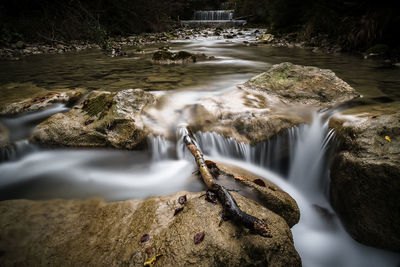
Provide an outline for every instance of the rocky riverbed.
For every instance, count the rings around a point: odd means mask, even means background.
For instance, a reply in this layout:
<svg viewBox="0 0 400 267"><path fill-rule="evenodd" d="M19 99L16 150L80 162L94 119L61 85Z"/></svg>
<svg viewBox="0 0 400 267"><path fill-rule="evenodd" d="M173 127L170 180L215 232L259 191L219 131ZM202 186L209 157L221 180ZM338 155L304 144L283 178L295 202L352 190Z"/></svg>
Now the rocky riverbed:
<svg viewBox="0 0 400 267"><path fill-rule="evenodd" d="M275 183L233 165L219 165L241 185L240 190L250 187L251 195L257 195L256 200L236 193L232 193L243 210L266 221L271 228L272 239L257 236L230 221L221 222L221 206L205 200L204 192L195 193L183 191L169 195L108 203L101 200L48 200L44 201L12 200L1 201L0 256L5 265L32 264L72 265L81 264L141 265L152 258L158 264L167 266L191 264L209 266L222 264L237 265L301 266L301 260L293 242L291 228L304 229L304 222L315 216L323 217L323 225L316 224L318 229L339 229L341 224L335 222L335 216L328 206L313 205L312 211L301 206L307 217L302 224L298 205L292 197L300 197L298 192L290 188L291 196ZM55 103L67 105L65 112L54 114L34 127L28 140L42 147L94 148L103 147L124 150L145 150L149 146L161 156L173 154L169 159L187 160L180 150L178 130L183 121L188 134L201 134L207 132L214 136L218 133L244 151L262 143L280 139L284 132L313 127L315 120L313 114L325 112L325 119L340 109L356 102L360 94L330 70L285 62L270 66L260 74L220 94L200 94L194 98L185 98L181 101L182 92L170 93L123 88L115 91L82 89L78 88L47 90L33 87L28 96L19 96L1 101L1 113L9 119L42 110ZM398 114L395 101L388 103L351 109L331 117L329 127L334 129L342 147L333 157L330 193L332 205L349 231L356 239L369 245L398 251L398 216L393 216L393 212L398 209L396 193L398 189ZM207 35L222 36L227 45L241 33L223 30L191 32L207 40ZM192 67L219 63L221 58L192 62L196 52L186 58L188 62L170 62L172 67ZM9 129L0 125L0 152L12 149ZM261 46L271 42L271 37L259 31L250 33L260 35L253 43ZM286 157L290 159L293 140L280 144ZM109 179L120 179L119 174L109 173ZM12 92L19 86L7 85ZM184 34L173 37L187 40ZM153 66L160 67L160 62L152 62ZM86 168L85 175L92 177ZM91 165L98 165L93 158ZM166 145L175 142L176 146Z"/></svg>

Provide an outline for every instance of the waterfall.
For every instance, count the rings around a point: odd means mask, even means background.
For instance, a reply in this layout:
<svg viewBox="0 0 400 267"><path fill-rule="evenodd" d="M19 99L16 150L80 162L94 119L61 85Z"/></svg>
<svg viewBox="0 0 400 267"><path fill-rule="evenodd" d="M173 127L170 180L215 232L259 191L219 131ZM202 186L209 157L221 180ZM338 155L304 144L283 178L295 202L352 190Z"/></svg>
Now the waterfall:
<svg viewBox="0 0 400 267"><path fill-rule="evenodd" d="M215 10L213 11L195 11L194 16L194 20L211 21L231 20L233 19L233 11L231 10Z"/></svg>
<svg viewBox="0 0 400 267"><path fill-rule="evenodd" d="M17 141L8 145L2 146L0 146L0 163L3 162L8 161L12 161L16 160L21 157L38 149L35 147L37 146L30 144L27 139L23 140Z"/></svg>
<svg viewBox="0 0 400 267"><path fill-rule="evenodd" d="M289 181L304 192L315 198L325 198L328 191L329 183L329 168L328 163L329 155L328 151L332 140L334 136L334 130L328 130L328 120L323 120L323 114L314 113L311 125L303 125L299 131L297 141L290 157L290 168L288 176ZM320 200L314 199L317 203L321 202ZM322 193L318 195L316 192Z"/></svg>
<svg viewBox="0 0 400 267"><path fill-rule="evenodd" d="M161 136L155 136L151 134L150 134L148 138L148 140L151 150L152 161L155 162L169 158L171 153L171 149L173 148L173 143L165 139L165 137Z"/></svg>
<svg viewBox="0 0 400 267"><path fill-rule="evenodd" d="M301 125L290 129L269 141L254 146L238 142L232 138L226 138L216 133L196 133L195 137L201 150L209 159L239 166L250 172L270 180L287 192L297 201L301 214L300 222L292 228L296 248L302 258L303 266L312 267L334 267L339 266L343 267L364 266L370 267L381 266L397 266L398 255L393 253L365 246L356 242L347 234L338 218L330 206L326 192L329 181L329 160L335 143L334 132L328 129L328 114L314 114L311 125ZM281 175L276 174L277 168L281 170ZM283 158L276 161L277 156ZM286 167L286 173L282 171Z"/></svg>
<svg viewBox="0 0 400 267"><path fill-rule="evenodd" d="M226 138L219 134L214 132L199 132L194 135L203 153L207 155L218 157L225 157L243 160L272 170L282 174L287 174L290 160L287 159L292 153L298 134L303 126L297 127L296 126L282 132L282 133L277 136L265 142L261 142L254 146L246 143L238 142L233 138Z"/></svg>

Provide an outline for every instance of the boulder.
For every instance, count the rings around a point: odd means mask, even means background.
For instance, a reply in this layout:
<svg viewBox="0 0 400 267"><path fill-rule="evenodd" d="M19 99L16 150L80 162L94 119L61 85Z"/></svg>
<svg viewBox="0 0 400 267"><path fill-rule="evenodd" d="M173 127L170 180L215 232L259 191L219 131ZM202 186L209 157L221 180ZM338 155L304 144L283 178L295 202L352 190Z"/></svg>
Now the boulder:
<svg viewBox="0 0 400 267"><path fill-rule="evenodd" d="M349 85L338 77L331 70L308 66L295 65L291 63L285 62L271 67L268 71L254 77L244 84L244 87L266 93L270 96L276 96L270 99L287 104L300 104L317 107L318 109L328 108L340 103L348 101L358 96L355 90Z"/></svg>
<svg viewBox="0 0 400 267"><path fill-rule="evenodd" d="M334 129L338 139L341 143L341 151L335 156L331 169L331 179L330 194L332 206L340 217L349 233L357 240L365 244L400 252L400 204L399 200L400 182L400 114L397 103L390 103L354 108L336 115L330 121L330 127Z"/></svg>
<svg viewBox="0 0 400 267"><path fill-rule="evenodd" d="M86 91L80 88L72 89L46 90L29 83L22 84L16 83L12 83L1 86L0 91L1 100L0 101L0 115L15 115L21 113L38 111L46 108L54 104L59 103L72 104L80 99Z"/></svg>
<svg viewBox="0 0 400 267"><path fill-rule="evenodd" d="M244 228L236 225L229 221L221 222L220 212L221 206L206 201L203 193L180 192L172 195L161 197L152 197L142 200L130 200L121 202L105 203L96 199L84 201L78 200L52 200L44 201L12 200L0 202L0 241L1 261L3 266L30 265L75 266L79 265L102 266L124 265L129 266L141 266L155 256L157 266L301 266L301 260L294 246L291 232L285 221L279 216L258 204L235 193L233 194L242 209L263 219L269 224L273 237L267 238L250 233ZM186 194L187 202L180 205L178 198ZM184 208L178 213L178 208Z"/></svg>
<svg viewBox="0 0 400 267"><path fill-rule="evenodd" d="M145 105L153 103L155 100L153 95L140 89L129 89L114 93L103 91L92 91L68 112L55 114L35 128L30 138L32 142L50 145L56 145L82 147L102 147L109 146L124 149L132 149L146 138L147 133L140 116L141 111Z"/></svg>

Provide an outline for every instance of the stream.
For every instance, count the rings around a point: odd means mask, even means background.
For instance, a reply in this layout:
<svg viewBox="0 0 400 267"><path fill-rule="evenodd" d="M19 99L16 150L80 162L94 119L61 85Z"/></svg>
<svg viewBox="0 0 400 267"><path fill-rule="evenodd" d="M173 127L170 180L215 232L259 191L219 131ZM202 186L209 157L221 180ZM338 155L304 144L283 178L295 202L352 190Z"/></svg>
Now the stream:
<svg viewBox="0 0 400 267"><path fill-rule="evenodd" d="M256 36L253 30L248 30L232 39L202 34L193 39L174 41L168 44L172 51L184 50L213 56L217 59L188 65L160 65L150 62L151 54L162 44L146 46L143 53L134 53L135 48L126 48L133 56L111 58L96 50L59 55L41 55L26 57L18 61L2 61L0 65L0 90L17 82L21 89L12 93L24 94L23 88L33 85L46 89L83 87L92 90L104 90L115 91L131 88L143 88L163 97L165 103L154 110L153 126L170 132L172 128L177 141L170 141L160 136L149 136L147 149L136 151L122 151L110 149L93 149L47 148L30 144L27 139L34 126L53 114L69 110L65 105L57 105L40 112L21 116L0 118L0 123L8 128L13 147L0 156L0 200L25 198L34 200L60 198L66 199L99 197L109 201L143 198L154 195L165 195L183 190L198 191L204 190L205 186L193 174L196 168L191 155L186 151L181 139L185 131L185 119L176 115L185 105L198 103L201 97L219 95L230 91L253 76L266 70L274 64L288 61L293 63L331 69L363 95L365 104L400 101L400 68L391 67L377 61L363 60L355 56L322 54L299 48L279 48L267 46L248 46L243 42L254 40ZM297 202L301 211L301 221L292 228L295 245L305 267L317 267L400 266L400 254L390 252L365 246L353 240L345 231L330 205L328 199L329 175L329 164L336 145L335 134L328 129L327 122L330 115L310 110L311 124L294 127L267 142L252 146L225 138L215 133L195 133L196 139L203 153L213 161L234 164L271 181L289 193ZM289 148L288 158L281 150L282 144Z"/></svg>

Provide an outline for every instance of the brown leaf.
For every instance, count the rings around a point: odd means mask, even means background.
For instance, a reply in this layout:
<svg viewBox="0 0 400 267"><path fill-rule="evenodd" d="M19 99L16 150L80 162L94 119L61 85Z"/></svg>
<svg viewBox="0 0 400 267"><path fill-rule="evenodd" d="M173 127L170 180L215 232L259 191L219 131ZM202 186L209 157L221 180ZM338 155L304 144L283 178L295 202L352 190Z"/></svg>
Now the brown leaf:
<svg viewBox="0 0 400 267"><path fill-rule="evenodd" d="M263 180L259 179L255 179L254 181L253 179L253 183L254 183L260 186L265 187L266 187L265 182Z"/></svg>
<svg viewBox="0 0 400 267"><path fill-rule="evenodd" d="M205 233L203 232L199 232L201 233L197 233L194 237L194 244L196 244L196 245L202 242L205 236Z"/></svg>
<svg viewBox="0 0 400 267"><path fill-rule="evenodd" d="M182 207L175 209L174 214L174 216L175 216L181 212L182 210L183 212L184 207Z"/></svg>
<svg viewBox="0 0 400 267"><path fill-rule="evenodd" d="M152 247L148 247L145 249L145 253L150 254L152 253L153 249Z"/></svg>
<svg viewBox="0 0 400 267"><path fill-rule="evenodd" d="M186 203L187 199L186 195L182 196L181 195L178 199L179 204L181 204L182 205Z"/></svg>
<svg viewBox="0 0 400 267"><path fill-rule="evenodd" d="M141 243L147 242L150 238L149 234L144 234L141 238L141 240L140 238Z"/></svg>

